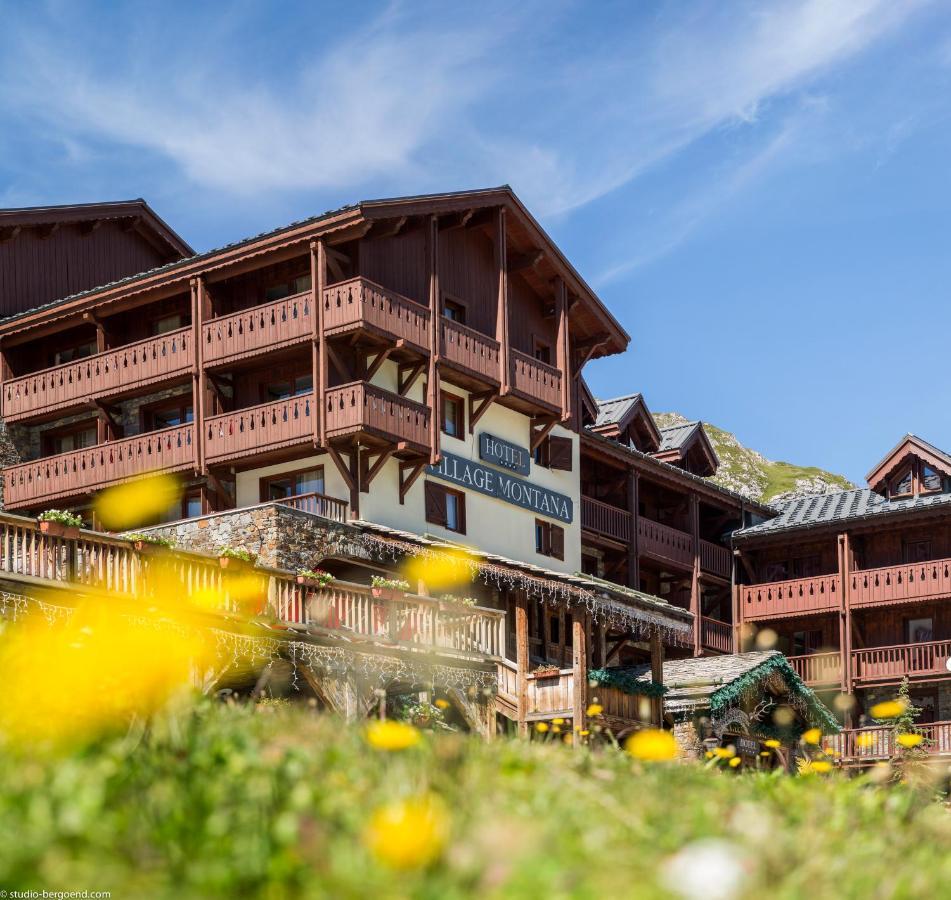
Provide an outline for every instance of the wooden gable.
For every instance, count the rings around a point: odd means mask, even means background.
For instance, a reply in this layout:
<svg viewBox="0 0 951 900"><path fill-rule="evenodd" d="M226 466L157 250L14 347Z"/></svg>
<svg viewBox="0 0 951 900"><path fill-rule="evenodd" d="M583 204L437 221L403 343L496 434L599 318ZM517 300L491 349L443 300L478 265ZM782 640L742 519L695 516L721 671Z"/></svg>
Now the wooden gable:
<svg viewBox="0 0 951 900"><path fill-rule="evenodd" d="M655 458L679 467L699 476L708 477L715 475L719 465L719 461L715 451L701 423L697 422L689 434L677 447L653 453Z"/></svg>
<svg viewBox="0 0 951 900"><path fill-rule="evenodd" d="M951 477L951 456L916 436L909 434L904 437L867 476L869 487L878 493L897 499L925 493L936 493L942 491Z"/></svg>

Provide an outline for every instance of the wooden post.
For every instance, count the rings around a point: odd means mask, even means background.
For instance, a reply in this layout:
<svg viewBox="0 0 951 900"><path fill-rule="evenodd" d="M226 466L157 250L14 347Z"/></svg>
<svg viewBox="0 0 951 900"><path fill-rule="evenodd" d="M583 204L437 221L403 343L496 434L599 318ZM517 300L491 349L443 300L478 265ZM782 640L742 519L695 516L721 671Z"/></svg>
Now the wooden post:
<svg viewBox="0 0 951 900"><path fill-rule="evenodd" d="M839 551L840 599L840 648L841 688L844 693L853 695L852 650L852 629L850 593L851 549L848 532L838 536Z"/></svg>
<svg viewBox="0 0 951 900"><path fill-rule="evenodd" d="M700 567L699 508L699 497L695 494L690 494L690 508L691 530L693 545L693 564L691 581L690 608L694 615L693 629L694 633L694 656L700 656L702 651L701 644L701 620L700 585L699 581Z"/></svg>
<svg viewBox="0 0 951 900"><path fill-rule="evenodd" d="M207 414L206 403L208 389L203 357L204 345L202 338L204 322L211 317L211 306L203 277L197 277L192 280L193 313L192 318L193 325L192 332L194 365L193 370L193 394L196 468L199 474L208 474L205 462L205 433L204 422Z"/></svg>
<svg viewBox="0 0 951 900"><path fill-rule="evenodd" d="M314 433L313 438L315 447L325 446L326 438L326 399L328 362L324 347L325 335L324 312L324 293L326 285L326 247L322 238L310 244L311 256L311 270L313 305L312 314L312 381L315 393Z"/></svg>
<svg viewBox="0 0 951 900"><path fill-rule="evenodd" d="M516 596L515 615L515 633L517 676L517 714L519 735L525 737L528 733L528 724L527 719L528 709L527 676L529 668L528 607L528 599L525 591L519 591Z"/></svg>
<svg viewBox="0 0 951 900"><path fill-rule="evenodd" d="M556 281L556 312L558 320L557 355L557 367L561 373L562 381L561 399L562 413L562 422L568 422L571 418L571 384L569 338L567 289L564 280L559 277Z"/></svg>
<svg viewBox="0 0 951 900"><path fill-rule="evenodd" d="M572 633L573 681L573 710L572 715L575 738L574 746L580 746L579 732L586 729L587 692L588 683L587 646L587 616L582 610L577 610L573 617Z"/></svg>
<svg viewBox="0 0 951 900"><path fill-rule="evenodd" d="M494 240L494 260L498 281L496 338L500 346L500 395L504 396L509 392L510 374L510 357L508 311L508 287L506 229L506 209L500 206L497 212Z"/></svg>
<svg viewBox="0 0 951 900"><path fill-rule="evenodd" d="M664 650L660 630L656 628L651 632L650 643L652 680L658 684L663 684L663 672ZM663 697L651 697L652 723L655 727L663 727Z"/></svg>
<svg viewBox="0 0 951 900"><path fill-rule="evenodd" d="M630 531L628 543L628 586L636 589L640 588L639 551L638 522L639 490L639 473L631 467L628 472L627 485L628 503L630 514Z"/></svg>
<svg viewBox="0 0 951 900"><path fill-rule="evenodd" d="M434 466L440 460L440 404L439 363L441 352L442 305L440 293L438 258L438 221L435 216L429 215L426 227L426 252L429 269L429 288L430 332L431 346L427 387L427 404L430 410L430 440L431 444L430 461Z"/></svg>

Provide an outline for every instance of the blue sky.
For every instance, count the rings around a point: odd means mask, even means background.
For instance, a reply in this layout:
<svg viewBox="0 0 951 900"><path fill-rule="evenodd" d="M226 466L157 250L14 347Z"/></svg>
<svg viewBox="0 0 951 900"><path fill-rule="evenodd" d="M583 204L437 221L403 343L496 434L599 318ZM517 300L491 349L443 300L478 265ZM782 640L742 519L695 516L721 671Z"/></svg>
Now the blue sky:
<svg viewBox="0 0 951 900"><path fill-rule="evenodd" d="M0 2L0 207L143 197L197 249L206 249L357 199L510 183L634 337L629 354L590 365L586 376L599 397L641 390L654 411L674 409L724 426L769 457L826 467L857 480L908 430L951 450L948 360L951 311L951 8L939 3L875 0L754 3L339 3L129 4Z"/></svg>

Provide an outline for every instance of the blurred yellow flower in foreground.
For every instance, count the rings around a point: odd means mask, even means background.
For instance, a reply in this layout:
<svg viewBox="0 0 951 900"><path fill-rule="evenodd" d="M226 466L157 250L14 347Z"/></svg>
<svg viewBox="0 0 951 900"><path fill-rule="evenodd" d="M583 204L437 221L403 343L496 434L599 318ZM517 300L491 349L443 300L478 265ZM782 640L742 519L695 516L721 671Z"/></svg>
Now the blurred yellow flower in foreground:
<svg viewBox="0 0 951 900"><path fill-rule="evenodd" d="M391 720L375 721L368 724L366 732L366 740L373 748L389 751L400 751L416 745L421 741L421 736L418 730L407 723Z"/></svg>
<svg viewBox="0 0 951 900"><path fill-rule="evenodd" d="M543 722L538 722L535 727L536 731L540 733L544 733L548 731L549 727L547 723Z"/></svg>
<svg viewBox="0 0 951 900"><path fill-rule="evenodd" d="M180 500L183 488L179 479L171 475L157 475L138 479L103 491L96 497L95 510L106 531L121 531L152 523L160 518L174 504Z"/></svg>
<svg viewBox="0 0 951 900"><path fill-rule="evenodd" d="M891 700L882 702L872 706L869 712L873 718L880 719L895 718L902 714L905 710L906 706L901 700Z"/></svg>
<svg viewBox="0 0 951 900"><path fill-rule="evenodd" d="M589 717L595 717L601 715L603 711L603 707L599 704L593 703L588 706L586 713Z"/></svg>
<svg viewBox="0 0 951 900"><path fill-rule="evenodd" d="M4 682L5 696L0 708L0 735L19 747L62 749L127 726L132 716L148 716L163 706L176 693L189 685L194 671L212 657L199 632L161 612L141 611L134 618L111 603L91 599L76 608L68 620L49 624L37 614L10 628L0 644L0 669Z"/></svg>
<svg viewBox="0 0 951 900"><path fill-rule="evenodd" d="M732 759L735 755L735 750L732 745L727 747L718 747L713 750L714 755L722 759Z"/></svg>
<svg viewBox="0 0 951 900"><path fill-rule="evenodd" d="M903 748L910 749L916 747L922 743L923 739L922 735L911 733L905 733L897 735L896 740Z"/></svg>
<svg viewBox="0 0 951 900"><path fill-rule="evenodd" d="M434 705L439 709L444 711L450 707L450 702L442 698L439 698L434 701Z"/></svg>
<svg viewBox="0 0 951 900"><path fill-rule="evenodd" d="M734 757L729 760L729 767L735 768L740 765L742 761L740 757Z"/></svg>
<svg viewBox="0 0 951 900"><path fill-rule="evenodd" d="M414 590L418 581L424 582L427 590L430 594L472 582L471 559L467 552L461 551L444 551L437 556L420 556L411 558L403 568L403 577L412 583Z"/></svg>
<svg viewBox="0 0 951 900"><path fill-rule="evenodd" d="M811 728L804 732L802 736L804 742L813 745L818 745L821 739L822 735L821 729L817 728Z"/></svg>
<svg viewBox="0 0 951 900"><path fill-rule="evenodd" d="M765 746L772 749L776 749L781 746L781 742L776 739L767 739L764 743Z"/></svg>
<svg viewBox="0 0 951 900"><path fill-rule="evenodd" d="M826 774L832 770L832 764L824 760L807 760L799 762L799 775L820 774Z"/></svg>
<svg viewBox="0 0 951 900"><path fill-rule="evenodd" d="M856 736L855 743L858 748L866 748L870 747L874 744L875 738L872 734L867 733Z"/></svg>
<svg viewBox="0 0 951 900"><path fill-rule="evenodd" d="M560 717L556 717L552 719L552 724L560 726L560 725L564 724L565 720L564 718Z"/></svg>
<svg viewBox="0 0 951 900"><path fill-rule="evenodd" d="M449 819L443 804L437 797L431 795L392 803L379 808L374 812L364 833L364 843L377 860L388 867L396 869L411 869L426 867L440 856L447 841L449 829Z"/></svg>
<svg viewBox="0 0 951 900"><path fill-rule="evenodd" d="M680 753L675 739L671 733L660 729L644 729L634 733L625 741L625 750L632 756L643 761L667 761L675 759Z"/></svg>

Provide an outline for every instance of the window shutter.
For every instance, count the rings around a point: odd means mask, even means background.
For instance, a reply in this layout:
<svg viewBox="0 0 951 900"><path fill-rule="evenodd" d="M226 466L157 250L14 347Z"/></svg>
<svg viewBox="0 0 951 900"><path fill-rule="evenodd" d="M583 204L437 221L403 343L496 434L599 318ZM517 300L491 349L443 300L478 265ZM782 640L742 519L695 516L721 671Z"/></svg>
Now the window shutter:
<svg viewBox="0 0 951 900"><path fill-rule="evenodd" d="M565 532L562 527L555 525L550 525L550 538L551 556L560 560L564 560L564 552Z"/></svg>
<svg viewBox="0 0 951 900"><path fill-rule="evenodd" d="M425 481L425 517L427 522L444 526L447 524L446 496L444 488L434 482Z"/></svg>
<svg viewBox="0 0 951 900"><path fill-rule="evenodd" d="M549 450L549 468L556 470L572 471L572 464L573 444L570 438L552 436L548 438Z"/></svg>

